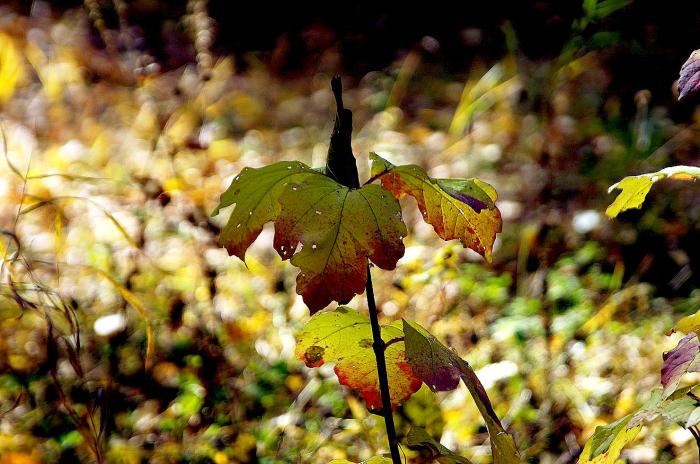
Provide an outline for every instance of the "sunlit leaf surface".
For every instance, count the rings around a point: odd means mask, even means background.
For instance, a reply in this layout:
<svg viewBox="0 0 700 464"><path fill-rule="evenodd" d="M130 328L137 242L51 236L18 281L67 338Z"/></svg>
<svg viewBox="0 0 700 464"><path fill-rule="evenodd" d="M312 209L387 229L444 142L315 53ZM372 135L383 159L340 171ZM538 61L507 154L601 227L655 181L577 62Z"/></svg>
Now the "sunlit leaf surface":
<svg viewBox="0 0 700 464"><path fill-rule="evenodd" d="M616 189L621 191L610 206L606 210L606 215L611 218L615 217L620 213L629 209L640 208L644 201L653 184L660 180L668 178L682 180L697 180L700 176L700 168L691 166L681 166L667 167L657 172L633 176L626 177L610 187L608 191L611 192Z"/></svg>
<svg viewBox="0 0 700 464"><path fill-rule="evenodd" d="M697 331L700 329L700 309L697 312L691 315L686 316L680 319L675 325L674 330L683 333L687 333Z"/></svg>
<svg viewBox="0 0 700 464"><path fill-rule="evenodd" d="M221 232L220 241L230 253L244 260L246 250L260 233L265 223L276 220L274 246L283 259L291 259L291 263L301 269L297 279L297 290L313 313L334 301L346 304L353 296L362 292L366 283L368 259L383 269L393 269L404 252L403 237L407 234L398 201L379 185L366 185L359 189L350 189L299 162L281 162L258 169L245 168L234 180L229 188L222 196L214 215L222 208L235 205L227 224Z"/></svg>
<svg viewBox="0 0 700 464"><path fill-rule="evenodd" d="M635 439L643 425L629 427L629 423L634 415L628 415L609 425L597 427L593 435L587 442L579 458L578 464L615 464L624 446L631 441Z"/></svg>
<svg viewBox="0 0 700 464"><path fill-rule="evenodd" d="M260 168L245 168L234 179L229 187L222 195L218 206L212 214L217 215L222 208L235 205L227 223L220 234L220 243L228 249L230 255L235 255L244 261L246 251L260 233L265 223L276 219L280 211L279 198L285 186L294 181L298 181L308 177L323 176L318 172L301 163L284 161Z"/></svg>
<svg viewBox="0 0 700 464"><path fill-rule="evenodd" d="M312 313L326 306L333 301L347 303L353 296L362 292L366 283L368 258L382 269L393 269L404 252L403 237L408 233L402 220L399 202L384 189L376 185L366 185L359 189L350 189L325 176L314 176L288 186L280 199L281 210L275 225L274 247L283 259L291 259L291 263L301 269L297 279L297 293L301 294Z"/></svg>
<svg viewBox="0 0 700 464"><path fill-rule="evenodd" d="M496 235L501 231L502 225L501 214L494 204L497 198L495 190L489 185L476 179L436 179L428 176L424 169L416 165L395 166L375 153L370 153L372 163L371 172L372 178L380 180L382 185L400 199L406 195L414 197L425 221L431 224L438 235L445 240L458 239L466 247L470 248L489 259L491 254Z"/></svg>
<svg viewBox="0 0 700 464"><path fill-rule="evenodd" d="M341 383L358 392L365 401L369 410L379 410L382 406L375 357L372 345L372 333L369 319L361 313L346 307L340 307L333 311L320 313L313 316L297 337L296 356L309 367L318 367L327 362L335 363L335 372ZM406 359L401 322L398 321L382 328L382 339L388 343L385 353L392 406L396 407L410 397L420 387L421 382L414 374Z"/></svg>

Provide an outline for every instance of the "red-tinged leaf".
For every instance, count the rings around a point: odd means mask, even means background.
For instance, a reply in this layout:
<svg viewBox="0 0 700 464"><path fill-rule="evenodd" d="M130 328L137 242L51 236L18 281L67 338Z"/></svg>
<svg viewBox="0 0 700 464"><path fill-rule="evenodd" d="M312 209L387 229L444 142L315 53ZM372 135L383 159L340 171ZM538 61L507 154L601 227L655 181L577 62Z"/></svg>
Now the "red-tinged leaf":
<svg viewBox="0 0 700 464"><path fill-rule="evenodd" d="M227 248L230 255L235 255L244 261L246 251L259 235L265 223L276 219L280 209L278 200L286 185L293 181L297 182L310 177L323 177L322 174L299 162L290 162L284 161L260 168L244 168L240 174L236 176L229 187L222 195L219 204L211 216L216 216L222 208L235 205L227 223L221 232L220 243Z"/></svg>
<svg viewBox="0 0 700 464"><path fill-rule="evenodd" d="M667 398L674 393L683 375L690 372L700 372L700 342L696 333L694 332L681 339L676 347L663 355L664 361L661 373L661 381L664 388L663 394L663 398Z"/></svg>
<svg viewBox="0 0 700 464"><path fill-rule="evenodd" d="M369 319L355 310L342 306L333 311L315 314L297 336L296 356L309 367L318 367L327 362L335 363L335 371L340 383L358 392L365 401L369 410L381 410L382 406L375 356L372 345L372 333ZM421 382L414 374L405 357L404 341L395 341L388 345L385 352L392 408L396 408L420 388ZM382 337L385 342L403 337L400 320L382 328Z"/></svg>
<svg viewBox="0 0 700 464"><path fill-rule="evenodd" d="M679 100L697 92L700 91L700 50L695 50L681 67L679 81L678 79Z"/></svg>
<svg viewBox="0 0 700 464"><path fill-rule="evenodd" d="M472 464L467 458L460 456L447 448L429 434L425 429L418 427L412 427L407 436L407 445L411 448L421 448L430 450L432 460L436 460L441 464Z"/></svg>
<svg viewBox="0 0 700 464"><path fill-rule="evenodd" d="M489 185L477 179L437 179L429 177L423 168L415 165L396 166L372 152L370 158L372 162L371 173L373 179L379 179L382 185L399 199L406 195L414 197L425 221L431 224L438 235L445 240L458 239L464 246L472 249L489 260L496 235L502 228L501 214L494 204L497 198L496 191Z"/></svg>
<svg viewBox="0 0 700 464"><path fill-rule="evenodd" d="M304 182L289 184L280 198L281 211L275 224L274 247L283 259L291 259L291 263L301 269L297 279L297 293L302 295L312 314L334 301L345 304L355 295L363 292L366 283L368 258L382 269L394 269L397 261L404 253L403 238L407 233L398 202L389 192L377 185L366 185L359 189L350 189L325 176L308 177Z"/></svg>
<svg viewBox="0 0 700 464"><path fill-rule="evenodd" d="M441 391L451 390L457 387L460 378L469 390L487 426L491 443L494 464L508 464L521 462L512 436L506 432L496 414L485 390L475 373L469 364L452 351L439 342L436 338L415 322L403 320L403 328L407 359L415 375L429 387L434 390Z"/></svg>

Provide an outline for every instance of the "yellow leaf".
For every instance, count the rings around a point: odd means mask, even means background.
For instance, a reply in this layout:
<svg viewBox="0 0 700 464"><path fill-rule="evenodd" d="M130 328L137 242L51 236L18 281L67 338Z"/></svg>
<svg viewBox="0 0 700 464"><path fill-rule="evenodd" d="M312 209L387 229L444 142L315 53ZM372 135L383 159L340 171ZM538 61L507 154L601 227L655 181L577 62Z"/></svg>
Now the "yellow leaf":
<svg viewBox="0 0 700 464"><path fill-rule="evenodd" d="M662 179L668 178L680 180L695 180L700 178L700 167L686 166L679 165L663 169L657 172L649 173L636 176L630 176L624 178L609 188L609 193L616 189L621 190L620 194L616 198L613 202L606 210L606 215L611 218L616 217L619 213L629 209L640 208L644 201L653 184Z"/></svg>
<svg viewBox="0 0 700 464"><path fill-rule="evenodd" d="M681 332L686 334L694 331L698 331L700 328L700 308L696 313L682 318L675 324L674 331Z"/></svg>
<svg viewBox="0 0 700 464"><path fill-rule="evenodd" d="M21 82L25 75L24 63L22 57L13 40L9 35L0 32L0 103L5 103L11 99L19 83Z"/></svg>
<svg viewBox="0 0 700 464"><path fill-rule="evenodd" d="M642 427L641 424L630 428L628 425L634 414L630 414L609 425L597 427L593 435L587 442L579 458L578 464L615 464L624 446L635 439Z"/></svg>

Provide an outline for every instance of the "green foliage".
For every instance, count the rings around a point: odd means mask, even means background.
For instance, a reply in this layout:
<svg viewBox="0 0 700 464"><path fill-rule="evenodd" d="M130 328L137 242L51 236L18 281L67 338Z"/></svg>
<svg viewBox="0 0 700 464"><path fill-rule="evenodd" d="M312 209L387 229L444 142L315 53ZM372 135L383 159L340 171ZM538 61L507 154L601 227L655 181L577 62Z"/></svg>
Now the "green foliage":
<svg viewBox="0 0 700 464"><path fill-rule="evenodd" d="M653 421L660 416L665 422L680 425L687 428L694 426L700 418L700 403L695 396L690 393L691 388L684 388L667 397L660 388L652 391L650 399L636 412L628 415L608 425L597 427L595 431L586 444L578 462L582 464L592 463L599 464L612 464L616 463L623 447L635 439L645 424Z"/></svg>
<svg viewBox="0 0 700 464"><path fill-rule="evenodd" d="M295 182L308 178L322 175L300 162L280 162L257 169L251 168L246 168L234 178L230 186L221 196L220 203L211 215L218 216L220 209L233 206L229 219L220 236L220 243L227 248L230 254L244 260L246 251L259 235L265 223L275 220L280 212L279 199L290 182Z"/></svg>
<svg viewBox="0 0 700 464"><path fill-rule="evenodd" d="M635 438L641 429L641 425L635 426L628 426L633 415L629 415L609 425L597 427L593 435L588 441L585 446L578 461L579 464L615 464L623 447Z"/></svg>

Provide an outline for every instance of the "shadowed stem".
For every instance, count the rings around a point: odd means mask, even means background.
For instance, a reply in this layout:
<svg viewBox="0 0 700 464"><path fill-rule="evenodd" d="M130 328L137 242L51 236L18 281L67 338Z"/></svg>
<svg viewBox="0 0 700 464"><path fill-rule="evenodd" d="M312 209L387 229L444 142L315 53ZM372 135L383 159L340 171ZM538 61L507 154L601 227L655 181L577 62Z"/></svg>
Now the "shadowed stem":
<svg viewBox="0 0 700 464"><path fill-rule="evenodd" d="M690 431L694 438L697 446L698 448L698 452L699 458L700 460L700 434L699 434L697 429L693 426L691 426L688 430Z"/></svg>
<svg viewBox="0 0 700 464"><path fill-rule="evenodd" d="M378 319L378 313L374 296L371 275L371 266L368 264L367 271L366 293L373 337L373 349L375 354L382 405L382 415L385 419L385 423L391 456L393 464L401 464L397 437L394 424L390 396L385 356L385 351L386 345L381 336L381 330Z"/></svg>

